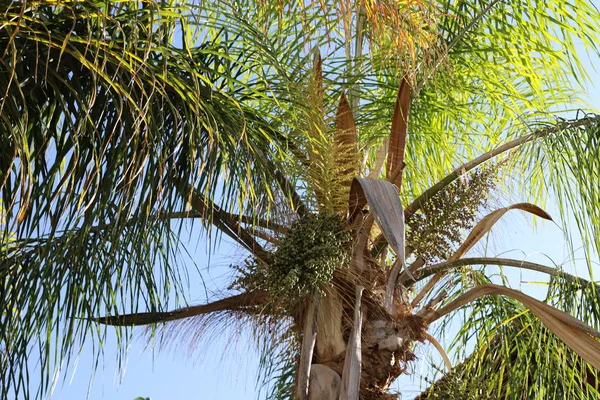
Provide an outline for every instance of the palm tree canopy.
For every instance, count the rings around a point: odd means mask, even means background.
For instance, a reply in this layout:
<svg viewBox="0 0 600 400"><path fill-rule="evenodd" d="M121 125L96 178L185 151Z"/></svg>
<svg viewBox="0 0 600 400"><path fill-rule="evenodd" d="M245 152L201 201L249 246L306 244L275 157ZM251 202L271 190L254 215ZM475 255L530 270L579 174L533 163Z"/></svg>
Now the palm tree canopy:
<svg viewBox="0 0 600 400"><path fill-rule="evenodd" d="M304 226L309 233L334 220L319 216L349 213L357 219L363 206L348 210L348 198L353 177L385 178L399 186L408 243L428 264L416 278L421 281L437 272L447 292L438 306L442 310L477 285L494 284L481 270L471 270L466 279L458 264L434 270L432 264L458 249L471 225L440 234L419 231L421 222L457 199L444 190L465 176L485 189L491 173L496 189L523 194L523 201L542 205L550 195L559 202L563 216L573 212L589 256L600 249L600 121L595 115L578 113L573 120L573 104L582 104L582 86L589 78L576 47L598 54L600 14L588 1L533 2L521 0L401 2L385 1L254 2L249 0L204 2L161 1L48 1L5 2L0 13L0 172L2 211L0 274L0 393L28 396L31 353L40 358L41 378L38 397L47 392L55 369L89 336L100 341L106 331L93 321L116 324L120 336L128 339L131 325L226 310L248 313L287 284L285 279L275 280L269 291L252 279L264 272L262 264L285 265L284 239L294 226ZM484 377L508 398L524 385L536 396L583 398L598 387L594 370L527 313L522 304L488 296L471 307L474 322L463 326L456 345L464 345L476 331L478 356L467 359L459 374ZM182 243L178 235L185 220L199 220L215 244L226 234L252 255L231 288L253 288L201 311L192 307L172 312L171 298L184 307L187 267L181 264ZM600 312L594 285L555 272L546 301L598 329ZM523 357L527 342L549 342L547 353L537 355L524 366L504 373L512 357ZM379 220L383 235L373 239L372 257L380 256L386 242L395 245ZM439 242L437 253L418 248L416 232ZM299 333L287 332L279 337L291 355L298 350L288 338ZM323 248L320 261L343 257L332 248ZM531 375L543 380L546 392L534 392ZM348 239L332 228L332 238L346 246ZM307 274L312 283L333 277L334 267L326 277ZM427 304L441 293L422 292ZM482 165L494 156L501 160L486 169ZM264 323L267 316L254 316L253 322ZM484 342L491 330L497 339ZM480 208L471 207L473 222ZM541 217L537 209L520 207Z"/></svg>

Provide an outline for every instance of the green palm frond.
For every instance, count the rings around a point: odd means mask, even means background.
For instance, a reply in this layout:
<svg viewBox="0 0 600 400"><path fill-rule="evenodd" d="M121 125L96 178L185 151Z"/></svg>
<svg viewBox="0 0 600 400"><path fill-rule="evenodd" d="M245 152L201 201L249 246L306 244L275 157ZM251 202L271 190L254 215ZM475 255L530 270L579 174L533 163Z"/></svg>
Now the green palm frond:
<svg viewBox="0 0 600 400"><path fill-rule="evenodd" d="M536 163L530 170L530 176L540 180L540 194L554 196L558 202L565 231L569 231L568 227L572 217L583 240L589 276L595 279L591 257L600 253L600 190L597 185L600 181L600 126L596 124L585 124L577 129L566 131L564 135L550 136L540 144L533 143L526 155L529 159L536 155ZM570 232L570 237L577 236L576 232Z"/></svg>
<svg viewBox="0 0 600 400"><path fill-rule="evenodd" d="M419 399L448 398L462 390L471 395L467 398L518 399L524 396L533 399L582 399L597 398L599 389L596 370L587 364L535 318L530 311L519 303L508 298L486 297L477 301L469 308L459 313L463 323L452 345L454 349L464 349L469 342L474 345L473 353L464 359L449 373L434 383ZM569 310L573 314L597 327L598 315L597 299L590 297L597 289L589 286L584 289L568 280L556 277L551 280L548 301L558 307ZM579 312L569 305L576 302L580 308ZM455 315L446 321L459 316Z"/></svg>
<svg viewBox="0 0 600 400"><path fill-rule="evenodd" d="M582 92L577 85L588 77L582 62L572 47L575 41L597 52L596 41L591 40L596 34L590 25L580 20L579 10L590 18L598 18L598 12L588 3L553 2L549 8L533 2L509 1L480 1L474 2L445 2L440 5L447 13L441 26L442 35L449 47L443 63L429 81L425 79L431 72L425 68L422 72L423 86L411 107L405 176L408 184L403 195L410 199L420 194L455 165L493 148L510 138L522 136L528 125L536 122L551 119L552 115L572 109L574 104L584 104ZM404 71L388 68L375 69L378 65L375 61L364 80L368 88L363 95L365 103L358 118L363 146L377 143L387 132L399 79ZM565 51L565 46L570 46L572 51ZM476 18L479 22L471 25ZM462 38L454 43L456 37Z"/></svg>
<svg viewBox="0 0 600 400"><path fill-rule="evenodd" d="M105 333L91 321L116 325L120 339L129 337L129 326L198 316L172 332L198 335L214 323L239 315L258 331L279 318L287 320L280 333L261 336L265 378L274 399L291 394L299 356L304 308L283 311L265 301L233 305L226 302L246 294L232 293L211 305L186 307L183 287L188 273L182 264L180 235L184 220L199 220L204 229L227 235L249 253L250 264L261 271L286 264L277 258L296 224L314 219L312 212L336 212L336 221L345 224L350 175L372 173L385 150L400 81L413 91L403 93L403 109L410 110L407 136L403 130L388 152L395 170L404 162L400 196L408 218L419 210L426 216L440 209L422 207L464 177L500 154L511 153L493 173L495 183L516 181L529 193L523 201L539 203L552 194L565 214L573 211L589 257L600 248L600 150L598 119L594 114L572 117L568 112L582 104L581 86L589 77L575 49L577 42L597 53L599 12L586 1L485 0L424 2L350 1L271 2L246 0L205 2L153 1L45 1L5 3L0 11L0 191L2 214L0 242L0 392L29 397L29 365L40 356L41 382L37 397L46 395L54 371L90 333L100 343ZM455 346L464 350L475 339L475 352L454 373L461 379L480 379L490 385L478 394L514 397L520 388L535 398L586 398L597 391L596 373L516 302L498 297L485 297L467 309L473 318L462 327ZM478 285L492 283L488 275L471 267L486 259L451 259L436 265L423 265L433 259L445 260L458 241L441 240L447 247L429 253L425 245L405 246L415 268L399 275L403 285L427 288L412 303L428 302L418 319ZM390 228L378 235L371 216L363 217L370 210L353 210L352 235L361 236L360 255L366 255L374 276L364 277L332 262L319 286L338 285L343 320L354 318L354 285L367 287L364 300L377 310L377 294L368 292L397 260L383 251ZM597 285L532 263L520 265L552 274L547 302L598 329ZM341 93L349 94L343 108L351 111L352 123L335 124ZM464 236L471 220L444 230L438 237ZM283 271L291 272L312 250L311 241ZM321 79L314 77L313 58L316 52L323 54ZM345 265L352 246L344 240L340 253ZM322 81L321 98L315 105L314 80ZM547 346L544 352L527 352L533 343ZM303 286L299 297L321 292ZM404 236L393 250L401 259ZM297 293L283 285L271 292ZM385 298L394 298L393 280ZM470 217L475 217L479 203L475 201ZM540 381L545 391L534 392Z"/></svg>
<svg viewBox="0 0 600 400"><path fill-rule="evenodd" d="M170 219L163 215L188 209L187 186L183 196L180 182L187 182L209 199L223 198L218 209L251 211L250 224L273 204L282 179L274 179L285 141L252 106L266 94L265 84L253 75L254 87L248 84L252 60L233 50L234 37L220 30L191 49L175 45L178 24L184 24L193 9L172 3L131 2L112 3L88 1L75 3L37 2L9 5L3 10L0 38L4 51L0 65L1 116L0 177L4 218L0 267L2 318L0 324L2 353L11 355L11 362L2 362L2 393L28 394L26 374L32 346L40 349L42 381L39 394L45 392L54 369L92 329L85 318L92 315L142 309L161 312L174 291L181 294L185 279L178 265L180 244ZM197 209L193 216L222 223L223 214Z"/></svg>

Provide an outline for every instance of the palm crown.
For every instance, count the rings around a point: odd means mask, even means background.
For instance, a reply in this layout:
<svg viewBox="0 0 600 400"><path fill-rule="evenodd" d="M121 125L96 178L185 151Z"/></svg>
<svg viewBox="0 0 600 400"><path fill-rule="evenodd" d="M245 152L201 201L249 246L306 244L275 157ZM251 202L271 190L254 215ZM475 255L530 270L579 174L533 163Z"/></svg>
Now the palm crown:
<svg viewBox="0 0 600 400"><path fill-rule="evenodd" d="M586 73L571 47L575 39L595 50L597 13L590 4L556 1L546 7L523 1L401 3L381 1L277 4L245 1L186 4L179 2L27 2L7 5L1 18L2 151L0 159L4 217L1 266L0 373L3 393L28 393L27 372L31 346L39 346L43 377L39 393L46 391L52 371L90 331L102 338L98 323L115 326L124 335L130 326L161 323L166 331L178 328L168 322L195 317L198 324L210 324L216 312L262 326L278 321L267 342L276 349L268 363L284 365L271 396L356 399L390 398L389 384L406 370L418 342L429 341L445 354L429 330L432 323L467 305L473 318L463 324L455 344L464 348L471 335L477 337L475 352L422 396L443 396L444 390L454 390L454 396L536 397L587 398L597 391L596 369L600 366L596 285L561 270L519 260L463 257L509 210L521 210L547 220L552 218L536 204L552 193L566 213L573 211L590 254L599 248L599 119L592 114L570 120L549 118L578 93L570 73L583 80ZM247 250L248 258L237 266L229 295L208 304L169 309L168 297L182 294L183 270L178 264L180 222L198 218L209 232L213 226ZM546 303L501 285L474 266L503 265L545 272L551 276ZM526 201L482 212L494 193L505 189L509 175L526 194ZM547 343L543 352L531 353L530 343ZM469 382L486 381L480 389Z"/></svg>

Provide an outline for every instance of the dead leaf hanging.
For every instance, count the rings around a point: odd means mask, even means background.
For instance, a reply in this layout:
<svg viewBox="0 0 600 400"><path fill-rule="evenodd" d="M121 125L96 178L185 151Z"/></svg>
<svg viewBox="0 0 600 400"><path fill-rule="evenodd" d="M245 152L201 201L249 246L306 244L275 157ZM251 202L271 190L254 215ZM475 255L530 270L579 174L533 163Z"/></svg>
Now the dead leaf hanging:
<svg viewBox="0 0 600 400"><path fill-rule="evenodd" d="M388 180L400 188L402 180L402 172L404 161L408 123L411 88L405 76L402 80L398 92L392 122L389 143L388 158L386 168L386 175Z"/></svg>

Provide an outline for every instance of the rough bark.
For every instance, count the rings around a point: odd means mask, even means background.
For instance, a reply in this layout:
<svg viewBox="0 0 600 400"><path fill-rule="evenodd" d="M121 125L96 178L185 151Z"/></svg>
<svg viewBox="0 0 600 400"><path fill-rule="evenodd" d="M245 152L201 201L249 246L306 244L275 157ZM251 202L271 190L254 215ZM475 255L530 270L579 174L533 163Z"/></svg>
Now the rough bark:
<svg viewBox="0 0 600 400"><path fill-rule="evenodd" d="M414 341L424 341L423 320L417 316L408 315L395 320L388 318L374 318L368 321L365 325L363 336L363 363L361 399L388 399L390 395L388 391L390 384L399 376L406 371L408 363L413 360L415 356L410 349Z"/></svg>
<svg viewBox="0 0 600 400"><path fill-rule="evenodd" d="M361 340L361 351L360 400L377 400L394 399L398 396L389 392L390 384L406 370L408 365L415 357L410 349L413 343L424 340L426 324L420 316L413 315L401 304L397 304L397 309L402 311L398 315L390 316L385 310L383 303L383 293L384 287L379 287L381 293L377 296L377 290L366 293L363 300L364 312L364 317ZM311 387L315 381L310 393L318 394L324 397L313 397L328 399L331 393L322 389L324 382L338 382L332 376L341 376L344 370L345 358L345 351L331 357L334 352L328 351L320 354L328 354L327 359L321 359L315 354L313 368L320 366L311 372ZM336 310L343 309L342 320L344 347L349 340L352 323L352 319L347 317L354 311L351 303L347 301L351 293L351 287L346 290L338 290L339 305L334 305L333 297L329 297L333 304L326 306ZM324 338L318 335L317 343Z"/></svg>

